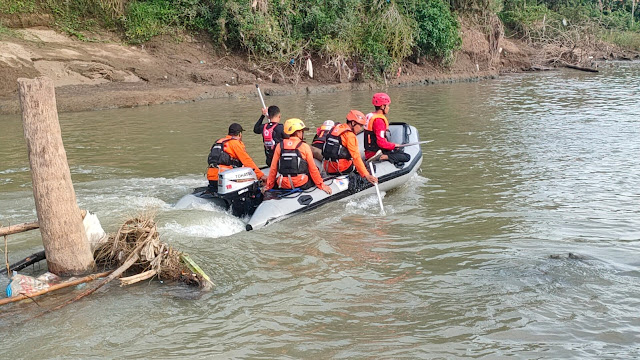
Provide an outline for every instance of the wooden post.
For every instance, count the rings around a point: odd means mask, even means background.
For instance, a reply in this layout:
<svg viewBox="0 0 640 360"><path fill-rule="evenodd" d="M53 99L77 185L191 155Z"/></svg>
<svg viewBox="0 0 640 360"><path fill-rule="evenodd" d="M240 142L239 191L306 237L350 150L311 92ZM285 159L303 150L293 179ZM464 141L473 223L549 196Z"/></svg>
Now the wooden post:
<svg viewBox="0 0 640 360"><path fill-rule="evenodd" d="M31 170L34 199L49 271L58 275L64 276L85 274L93 270L95 266L94 261L83 225L81 213L77 204L58 119L53 80L44 77L33 79L18 79L19 95L22 112L23 127Z"/></svg>

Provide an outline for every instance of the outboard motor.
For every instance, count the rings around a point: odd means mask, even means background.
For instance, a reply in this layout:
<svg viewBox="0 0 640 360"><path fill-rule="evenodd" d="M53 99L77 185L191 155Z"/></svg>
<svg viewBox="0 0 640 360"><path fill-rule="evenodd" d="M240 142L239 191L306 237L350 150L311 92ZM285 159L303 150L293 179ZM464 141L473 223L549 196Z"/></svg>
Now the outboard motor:
<svg viewBox="0 0 640 360"><path fill-rule="evenodd" d="M257 206L262 202L262 195L260 191L259 182L255 173L250 167L241 167L227 170L219 174L218 185L218 192L214 195L223 199L230 205L233 215L239 217L252 214Z"/></svg>

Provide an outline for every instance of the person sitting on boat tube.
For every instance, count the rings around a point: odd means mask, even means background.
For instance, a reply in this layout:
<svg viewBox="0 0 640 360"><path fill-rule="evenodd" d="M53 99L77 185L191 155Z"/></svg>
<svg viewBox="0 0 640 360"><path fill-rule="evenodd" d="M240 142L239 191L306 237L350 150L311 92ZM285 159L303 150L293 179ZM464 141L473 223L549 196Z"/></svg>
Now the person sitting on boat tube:
<svg viewBox="0 0 640 360"><path fill-rule="evenodd" d="M399 166L410 160L410 155L403 152L401 148L396 148L397 144L387 141L387 132L389 128L389 122L385 115L389 113L390 97L385 93L377 93L373 95L372 102L375 108L374 112L367 114L364 132L364 140L365 158L368 160L376 156L378 151L382 151L379 160L383 161L387 160Z"/></svg>
<svg viewBox="0 0 640 360"><path fill-rule="evenodd" d="M207 178L209 181L209 191L217 192L218 180L218 174L230 169L244 166L252 168L255 172L257 177L262 181L266 180L266 176L256 165L245 149L245 145L242 141L242 132L244 131L240 124L232 123L229 127L227 136L218 140L212 145L208 159L209 167L207 173Z"/></svg>
<svg viewBox="0 0 640 360"><path fill-rule="evenodd" d="M273 105L262 109L262 115L255 124L253 130L255 134L262 134L266 159L266 165L270 166L272 161L273 155L276 145L282 141L284 137L283 125L279 123L281 116L280 110L277 106ZM267 124L262 123L266 115L269 120Z"/></svg>
<svg viewBox="0 0 640 360"><path fill-rule="evenodd" d="M361 157L356 134L362 132L366 122L364 114L357 110L351 110L346 116L346 123L335 125L327 137L323 147L322 154L324 158L323 167L327 174L331 175L346 174L351 173L355 168L360 175L372 184L377 183L378 179L369 173Z"/></svg>
<svg viewBox="0 0 640 360"><path fill-rule="evenodd" d="M319 171L314 162L310 146L303 141L306 127L302 120L295 118L285 120L284 127L284 133L290 137L285 139L277 146L275 150L266 185L263 190L263 192L270 190L277 184L277 187L283 189L306 189L310 188L314 185L329 194L333 191L329 186L325 185Z"/></svg>
<svg viewBox="0 0 640 360"><path fill-rule="evenodd" d="M320 161L323 161L322 150L327 137L335 125L334 121L330 120L326 120L317 130L315 135L312 141L311 148L314 158Z"/></svg>

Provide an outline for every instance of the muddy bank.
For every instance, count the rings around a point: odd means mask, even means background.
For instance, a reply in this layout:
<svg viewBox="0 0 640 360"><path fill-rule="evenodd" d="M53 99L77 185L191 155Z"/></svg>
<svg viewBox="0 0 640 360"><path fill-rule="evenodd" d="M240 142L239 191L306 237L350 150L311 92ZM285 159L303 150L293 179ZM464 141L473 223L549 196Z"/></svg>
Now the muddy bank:
<svg viewBox="0 0 640 360"><path fill-rule="evenodd" d="M267 66L238 55L218 55L208 39L185 35L178 41L173 37L158 37L143 45L133 46L124 44L112 34L102 34L93 42L83 42L59 33L47 27L16 29L0 38L0 114L19 114L16 80L21 77L47 76L54 80L59 111L81 111L193 101L214 98L256 96L254 84L258 83L267 95L306 94L341 91L378 90L388 86L409 86L462 81L474 81L495 77L502 73L525 71L536 68L534 50L525 44L503 38L493 39L471 26L462 26L462 47L451 66L446 68L419 58L417 63L407 62L390 78L375 82L364 79L356 64L313 58L314 71L313 79L299 63L285 69Z"/></svg>
<svg viewBox="0 0 640 360"><path fill-rule="evenodd" d="M57 87L56 92L57 105L60 112L66 112L109 109L171 103L182 103L207 99L222 98L257 97L255 85L216 86L191 84L159 85L144 83L129 84L117 83L111 83L102 85L72 85ZM262 84L261 88L266 96L328 93L342 91L360 91L381 89L380 83L362 83L322 84L300 84L296 85L282 84ZM390 86L413 86L464 81L475 81L498 77L497 72L487 71L474 74L459 74L450 76L417 78L405 81L390 82ZM20 110L17 93L0 99L0 114L18 114Z"/></svg>

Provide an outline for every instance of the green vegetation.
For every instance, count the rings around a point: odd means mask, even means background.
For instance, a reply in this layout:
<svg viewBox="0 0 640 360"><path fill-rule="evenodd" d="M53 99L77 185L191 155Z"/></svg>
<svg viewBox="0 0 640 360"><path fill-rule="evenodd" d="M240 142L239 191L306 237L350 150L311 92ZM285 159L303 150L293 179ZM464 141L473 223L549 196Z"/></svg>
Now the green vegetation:
<svg viewBox="0 0 640 360"><path fill-rule="evenodd" d="M53 14L57 25L66 32L85 40L85 33L98 25L122 31L126 40L131 43L141 43L161 34L179 34L184 31L207 32L226 51L245 52L251 56L275 64L300 63L302 58L320 55L338 64L347 61L356 65L365 76L377 77L394 70L403 60L413 55L424 55L447 62L461 43L457 18L443 0L188 0L41 0L35 5L35 0L4 0L2 12L32 12L36 6Z"/></svg>
<svg viewBox="0 0 640 360"><path fill-rule="evenodd" d="M581 29L584 35L597 35L603 38L613 39L622 38L633 38L632 34L640 31L639 21L640 17L636 10L638 0L570 0L561 2L556 0L504 0L504 8L499 15L504 24L510 29L528 39L536 40L558 37L570 30Z"/></svg>
<svg viewBox="0 0 640 360"><path fill-rule="evenodd" d="M636 51L640 51L640 33L632 31L613 31L609 30L602 34L602 38L606 41L612 43L621 47L631 49Z"/></svg>
<svg viewBox="0 0 640 360"><path fill-rule="evenodd" d="M358 0L1 0L0 12L7 14L46 12L53 13L57 27L86 41L86 34L97 27L103 27L120 32L129 43L142 43L158 35L169 34L178 38L185 32L208 33L221 50L244 53L265 63L283 67L302 64L305 57L321 56L338 68L356 68L364 76L380 78L383 74L392 72L405 60L425 56L446 66L454 57L455 51L461 47L459 15L472 13L475 18L495 20L496 13L509 33L523 37L533 42L557 42L574 45L585 39L603 39L627 48L639 49L640 17L636 10L637 0Z"/></svg>
<svg viewBox="0 0 640 360"><path fill-rule="evenodd" d="M211 14L211 10L205 3L198 0L148 0L146 1L131 1L127 5L121 20L126 37L131 43L139 43L147 41L154 36L165 34L172 34L186 29L195 30L206 30L213 31L214 27L214 20Z"/></svg>
<svg viewBox="0 0 640 360"><path fill-rule="evenodd" d="M0 3L0 13L10 14L21 13L33 13L36 8L35 0L2 0Z"/></svg>

